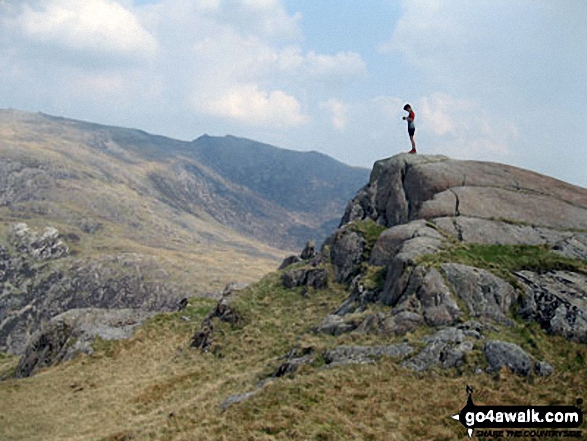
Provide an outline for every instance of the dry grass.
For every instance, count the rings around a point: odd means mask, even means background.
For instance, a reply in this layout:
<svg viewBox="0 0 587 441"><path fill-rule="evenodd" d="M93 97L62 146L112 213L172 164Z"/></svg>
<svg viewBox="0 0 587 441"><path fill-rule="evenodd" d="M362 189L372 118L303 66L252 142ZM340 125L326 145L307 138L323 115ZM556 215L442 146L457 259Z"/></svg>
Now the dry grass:
<svg viewBox="0 0 587 441"><path fill-rule="evenodd" d="M309 293L304 298L299 291L284 290L280 285L278 274L271 274L255 286L244 291L232 304L245 318L239 326L216 322L215 327L215 344L209 353L203 354L188 347L190 338L204 316L213 306L213 301L193 298L185 312L159 315L138 330L132 339L121 342L96 342L96 355L79 357L68 363L46 370L29 379L0 382L0 439L5 440L296 440L420 440L465 439L464 429L449 417L465 406L465 385L473 385L477 404L574 404L574 398L587 396L586 371L587 350L584 346L529 331L519 337L520 343L534 345L556 367L557 373L551 377L523 379L503 371L495 377L465 369L463 374L436 371L419 374L403 369L391 360L384 360L376 364L328 368L319 365L303 367L295 377L275 380L265 385L255 396L222 412L219 405L228 396L252 390L281 363L281 357L294 346L324 348L343 343L384 343L384 337L347 335L340 338L315 335L309 331L344 298L345 292L339 287Z"/></svg>

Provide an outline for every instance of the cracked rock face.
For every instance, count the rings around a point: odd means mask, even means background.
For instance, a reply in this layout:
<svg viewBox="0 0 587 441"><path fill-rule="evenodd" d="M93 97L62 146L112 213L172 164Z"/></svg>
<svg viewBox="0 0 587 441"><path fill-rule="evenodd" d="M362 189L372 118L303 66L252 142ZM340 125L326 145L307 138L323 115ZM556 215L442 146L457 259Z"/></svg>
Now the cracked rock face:
<svg viewBox="0 0 587 441"><path fill-rule="evenodd" d="M587 343L587 275L565 271L551 271L545 274L539 274L528 271L520 271L515 274L524 286L525 294L522 303L521 313L524 317L535 320L545 329L550 332L561 335L569 339L582 343Z"/></svg>
<svg viewBox="0 0 587 441"><path fill-rule="evenodd" d="M488 271L464 265L456 264L442 264L441 267L447 278L460 298L464 301L472 316L477 318L482 317L489 318L503 324L511 324L512 320L508 317L512 303L516 297L513 287L508 283Z"/></svg>

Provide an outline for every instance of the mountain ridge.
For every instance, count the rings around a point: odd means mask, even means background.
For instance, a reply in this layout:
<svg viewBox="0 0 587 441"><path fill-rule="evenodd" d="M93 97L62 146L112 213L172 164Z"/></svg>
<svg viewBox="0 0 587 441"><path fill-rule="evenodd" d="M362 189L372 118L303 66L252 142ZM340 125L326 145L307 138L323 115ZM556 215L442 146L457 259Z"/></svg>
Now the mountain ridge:
<svg viewBox="0 0 587 441"><path fill-rule="evenodd" d="M168 180L167 185L177 191L175 204L183 205L186 196L200 198L201 194L181 194L187 182L176 182L177 174L183 172L186 178L205 186L214 181L214 186L225 195L232 194L232 200L238 200L239 186L244 188L273 204L290 212L284 219L291 218L290 230L264 235L252 225L252 218L258 225L270 225L262 217L271 217L272 206L267 205L263 212L255 214L253 203L250 211L243 207L234 214L235 219L226 226L270 244L283 247L300 246L308 239L325 237L338 217L339 208L344 205L356 187L366 181L369 170L345 165L323 154L280 149L266 144L232 136L218 137L202 136L190 142L176 140L138 130L107 126L59 117L5 110L0 113L6 132L4 146L10 148L9 142L29 144L46 142L43 153L57 153L79 160L81 166L94 165L106 173L105 179L115 180L126 174L125 165L137 167L134 185L148 192L149 182L145 183L145 172L137 169L141 166L154 168L149 175L157 175L159 180ZM61 139L71 146L69 151L58 146L49 147L57 139ZM21 136L9 127L11 119L23 132ZM224 222L215 210L216 222ZM190 177L190 170L199 175ZM171 196L167 194L164 199L169 202ZM207 205L203 205L200 211L206 211ZM37 147L33 153L40 153ZM188 171L181 164L188 165ZM315 198L308 198L310 192ZM216 194L221 200L223 194ZM13 136L10 141L6 135Z"/></svg>

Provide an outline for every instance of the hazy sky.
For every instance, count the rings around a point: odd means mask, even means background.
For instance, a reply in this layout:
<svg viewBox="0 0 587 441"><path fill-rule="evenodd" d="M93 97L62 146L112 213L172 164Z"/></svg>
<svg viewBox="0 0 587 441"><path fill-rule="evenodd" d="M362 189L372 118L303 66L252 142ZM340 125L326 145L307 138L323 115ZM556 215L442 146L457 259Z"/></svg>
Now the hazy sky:
<svg viewBox="0 0 587 441"><path fill-rule="evenodd" d="M443 154L456 158L491 160L521 166L587 187L585 150L587 133L587 2L583 0L177 0L0 0L0 107L36 111L112 125L136 128L188 141L206 133L213 135L233 134L296 150L317 150L350 164L370 167L375 160L410 149L402 106L409 101L416 111L416 139L420 153Z"/></svg>

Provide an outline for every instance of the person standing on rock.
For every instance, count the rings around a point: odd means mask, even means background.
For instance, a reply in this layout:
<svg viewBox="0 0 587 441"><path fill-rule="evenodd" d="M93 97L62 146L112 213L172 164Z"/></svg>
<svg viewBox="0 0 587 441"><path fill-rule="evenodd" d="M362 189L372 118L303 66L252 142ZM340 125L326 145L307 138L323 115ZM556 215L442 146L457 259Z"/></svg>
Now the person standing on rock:
<svg viewBox="0 0 587 441"><path fill-rule="evenodd" d="M409 113L408 116L404 116L402 119L408 121L408 132L410 139L412 147L411 151L408 153L413 154L417 153L416 150L416 146L414 138L415 130L415 123L414 125L415 114L413 110L409 104L407 104L402 108Z"/></svg>

